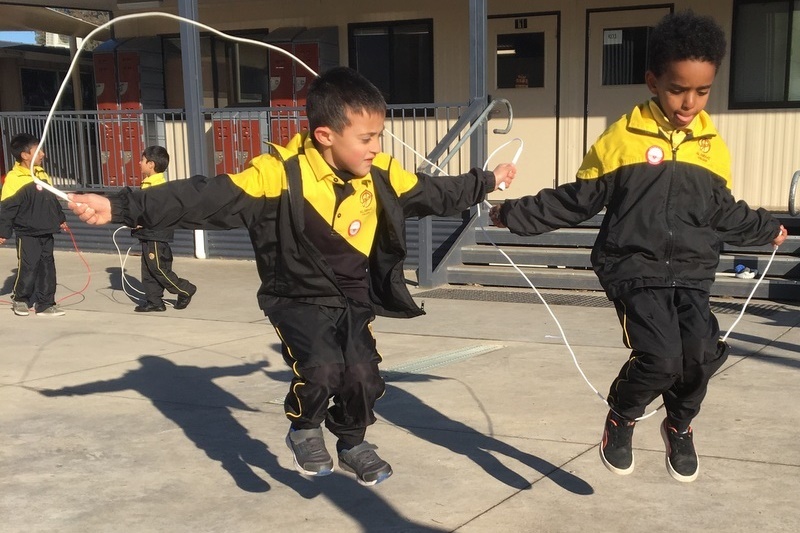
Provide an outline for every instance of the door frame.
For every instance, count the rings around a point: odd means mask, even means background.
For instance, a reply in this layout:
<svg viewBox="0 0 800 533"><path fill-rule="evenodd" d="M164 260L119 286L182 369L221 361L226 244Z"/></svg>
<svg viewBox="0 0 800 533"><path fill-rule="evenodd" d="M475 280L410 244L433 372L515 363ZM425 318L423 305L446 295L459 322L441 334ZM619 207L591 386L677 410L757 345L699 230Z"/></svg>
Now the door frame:
<svg viewBox="0 0 800 533"><path fill-rule="evenodd" d="M584 87L583 110L583 154L586 154L589 148L588 141L588 118L589 96L589 71L590 49L590 37L589 33L592 14L625 11L634 11L658 9L668 9L670 14L675 12L675 3L646 4L586 9L584 32L585 41L584 52Z"/></svg>
<svg viewBox="0 0 800 533"><path fill-rule="evenodd" d="M559 10L545 11L515 13L497 14L489 15L487 19L531 18L536 17L556 17L556 46L555 99L555 153L553 154L555 162L554 171L554 179L555 185L559 185L561 130L561 78L562 56L561 44L562 26L562 12ZM495 73L486 72L487 92L491 80L488 78ZM494 51L487 42L487 53Z"/></svg>

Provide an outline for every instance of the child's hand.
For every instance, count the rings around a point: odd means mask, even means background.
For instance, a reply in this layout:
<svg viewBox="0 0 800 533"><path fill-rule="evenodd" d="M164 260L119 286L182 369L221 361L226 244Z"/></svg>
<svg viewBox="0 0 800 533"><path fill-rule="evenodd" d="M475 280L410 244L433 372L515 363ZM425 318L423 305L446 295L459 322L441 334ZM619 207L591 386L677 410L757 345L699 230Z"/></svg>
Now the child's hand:
<svg viewBox="0 0 800 533"><path fill-rule="evenodd" d="M1 245L5 244L6 240L5 238L0 237L0 245Z"/></svg>
<svg viewBox="0 0 800 533"><path fill-rule="evenodd" d="M500 219L500 212L501 204L493 205L489 212L489 217L493 225L500 228L507 228Z"/></svg>
<svg viewBox="0 0 800 533"><path fill-rule="evenodd" d="M103 196L95 194L81 194L69 193L70 202L68 204L68 208L83 221L92 225L100 225L105 224L111 221L111 209L110 200Z"/></svg>
<svg viewBox="0 0 800 533"><path fill-rule="evenodd" d="M785 227L782 224L780 227L780 234L774 239L772 244L776 247L780 246L785 241L788 236L788 232Z"/></svg>
<svg viewBox="0 0 800 533"><path fill-rule="evenodd" d="M60 224L60 229L64 231L68 231L69 230L68 226L66 222L64 222Z"/></svg>
<svg viewBox="0 0 800 533"><path fill-rule="evenodd" d="M493 172L495 176L495 191L499 188L506 189L509 187L516 174L516 166L512 163L506 163L497 166ZM504 184L503 188L500 184Z"/></svg>

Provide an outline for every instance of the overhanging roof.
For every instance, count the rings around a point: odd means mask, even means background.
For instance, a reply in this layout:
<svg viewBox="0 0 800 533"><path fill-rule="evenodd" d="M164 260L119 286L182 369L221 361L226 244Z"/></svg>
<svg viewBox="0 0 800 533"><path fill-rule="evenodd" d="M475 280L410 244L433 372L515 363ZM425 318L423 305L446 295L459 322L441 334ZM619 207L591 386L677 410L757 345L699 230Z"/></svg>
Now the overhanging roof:
<svg viewBox="0 0 800 533"><path fill-rule="evenodd" d="M76 18L55 10L43 7L28 5L0 3L0 31L43 31L67 36L84 37L97 27L96 25ZM109 38L108 32L104 31L101 35L97 36L97 40L105 40Z"/></svg>

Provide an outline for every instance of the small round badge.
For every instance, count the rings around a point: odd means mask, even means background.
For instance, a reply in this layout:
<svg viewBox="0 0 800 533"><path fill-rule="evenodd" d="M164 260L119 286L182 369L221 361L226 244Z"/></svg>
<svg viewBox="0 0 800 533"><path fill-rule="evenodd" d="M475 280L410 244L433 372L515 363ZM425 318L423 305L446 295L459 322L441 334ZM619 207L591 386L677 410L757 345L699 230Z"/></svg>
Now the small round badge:
<svg viewBox="0 0 800 533"><path fill-rule="evenodd" d="M646 154L647 162L652 165L657 165L664 161L664 151L658 146L652 146L646 150Z"/></svg>

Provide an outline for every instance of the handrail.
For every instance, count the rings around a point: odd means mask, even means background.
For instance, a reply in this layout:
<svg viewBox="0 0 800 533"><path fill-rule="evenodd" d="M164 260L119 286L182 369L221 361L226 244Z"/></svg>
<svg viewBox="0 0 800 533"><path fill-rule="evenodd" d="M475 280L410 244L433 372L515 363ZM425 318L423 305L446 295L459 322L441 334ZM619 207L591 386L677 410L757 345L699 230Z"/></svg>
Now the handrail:
<svg viewBox="0 0 800 533"><path fill-rule="evenodd" d="M473 101L467 110L428 155L428 160L422 163L418 168L418 172L429 172L432 166L437 166L433 163L449 148L449 152L438 165L435 175L455 156L470 137L482 124L488 120L488 116L498 104L504 104L508 110L508 122L505 128L492 130L497 134L506 134L510 132L513 122L513 111L510 102L503 98L492 99L478 114L478 111L484 105L482 100ZM417 276L420 287L431 287L435 285L433 259L433 242L431 217L425 217L419 220L418 231L418 250L419 256ZM471 121L470 127L462 134L461 130ZM441 269L446 266L444 261L438 265L436 269ZM457 142L451 149L449 145L460 136Z"/></svg>
<svg viewBox="0 0 800 533"><path fill-rule="evenodd" d="M455 138L461 135L461 137L438 166L443 167L458 153L460 149L483 122L487 120L488 116L499 103L506 105L509 114L508 121L505 128L492 130L496 134L505 134L509 133L513 124L513 111L510 102L503 98L497 98L490 101L486 107L473 120L473 116L480 107L480 101L475 101L436 146L431 151L428 156L428 161L423 162L418 168L421 173L430 169L432 161L436 160L449 146ZM473 123L462 136L461 130L469 122Z"/></svg>
<svg viewBox="0 0 800 533"><path fill-rule="evenodd" d="M800 212L797 206L796 201L796 196L798 184L800 181L800 169L794 173L791 182L789 192L789 213L793 216L797 216Z"/></svg>

